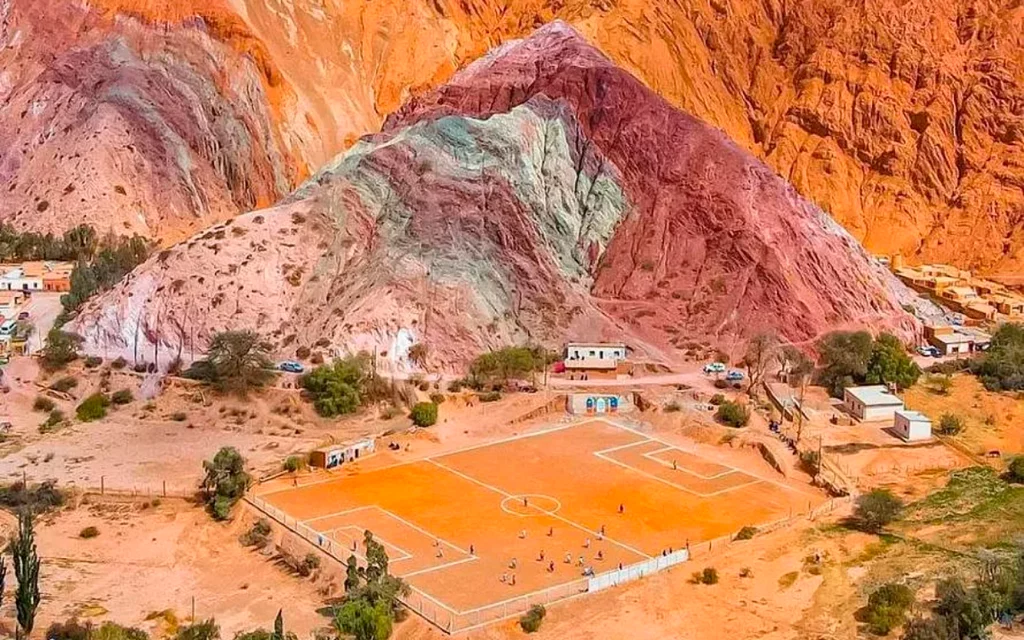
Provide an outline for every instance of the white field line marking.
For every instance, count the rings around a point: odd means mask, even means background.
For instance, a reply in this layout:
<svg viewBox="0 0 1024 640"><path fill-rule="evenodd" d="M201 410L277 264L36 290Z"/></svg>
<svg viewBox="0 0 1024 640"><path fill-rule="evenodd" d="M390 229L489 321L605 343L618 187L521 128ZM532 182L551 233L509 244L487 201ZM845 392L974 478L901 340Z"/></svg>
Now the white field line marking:
<svg viewBox="0 0 1024 640"><path fill-rule="evenodd" d="M404 579L418 575L424 574L451 567L457 565L478 560L478 556L470 556L468 557L442 564L402 574L400 577Z"/></svg>
<svg viewBox="0 0 1024 640"><path fill-rule="evenodd" d="M462 453L524 439L548 434L586 425L594 420L589 420L585 422L567 424L513 436L497 440L470 446L452 451L437 454L435 458L442 458ZM259 498L289 491L294 491L323 484L345 480L346 475L338 475L338 476L304 484L294 487L286 487L259 494ZM432 457L403 461L367 470L362 474L369 474L393 468L431 461ZM344 465L326 473L332 474L345 469Z"/></svg>
<svg viewBox="0 0 1024 640"><path fill-rule="evenodd" d="M383 537L374 534L374 538L384 545L401 553L402 557L389 558L390 561L395 562L412 559L414 555ZM357 525L345 525L325 532L325 535L332 536L339 531L355 530L357 534L350 539L356 542L358 547L358 543L362 537L366 529ZM335 537L335 541L342 542Z"/></svg>
<svg viewBox="0 0 1024 640"><path fill-rule="evenodd" d="M428 459L428 461L437 466L466 480L479 485L492 491L502 495L507 498L512 497L514 495L498 488L476 479L470 476L445 465L433 459ZM599 533L555 513L545 513L549 516L596 537ZM603 539L624 549L648 559L653 557L624 543L619 542L607 536L603 536Z"/></svg>
<svg viewBox="0 0 1024 640"><path fill-rule="evenodd" d="M790 492L796 493L803 496L821 498L818 494L807 492L777 481L771 478L767 478L762 476L758 473L740 470L723 463L716 460L711 461L724 467L730 468L741 471L766 483L772 484ZM600 421L611 426L636 434L661 443L667 446L675 446L657 437L648 435L629 427L610 420L606 416L592 419L592 421ZM700 457L704 457L700 453L694 452L689 452Z"/></svg>
<svg viewBox="0 0 1024 640"><path fill-rule="evenodd" d="M738 473L749 475L735 469L731 469L712 476L708 476L702 475L683 466L677 466L673 468L672 462L654 456L657 454L672 450L672 448L664 448L657 451L642 454L642 457L646 458L652 461L674 470L683 472L687 474L703 480L712 480L729 475Z"/></svg>
<svg viewBox="0 0 1024 640"><path fill-rule="evenodd" d="M754 478L751 482L709 493L702 493L667 480L623 462L600 454L595 454L598 458L630 470L687 493L703 498L712 497L760 482L762 480Z"/></svg>
<svg viewBox="0 0 1024 640"><path fill-rule="evenodd" d="M595 454L606 454L617 451L635 447L653 442L652 440L649 439L645 440L640 440L625 444L593 452Z"/></svg>
<svg viewBox="0 0 1024 640"><path fill-rule="evenodd" d="M376 508L374 505L366 505L345 510L316 517L301 521L300 522L307 525L310 523L322 520L345 515L364 510Z"/></svg>
<svg viewBox="0 0 1024 640"><path fill-rule="evenodd" d="M432 533L421 527L379 506L375 507L389 516L411 528L412 528L429 537L465 555L472 555L466 550L438 536L433 535Z"/></svg>

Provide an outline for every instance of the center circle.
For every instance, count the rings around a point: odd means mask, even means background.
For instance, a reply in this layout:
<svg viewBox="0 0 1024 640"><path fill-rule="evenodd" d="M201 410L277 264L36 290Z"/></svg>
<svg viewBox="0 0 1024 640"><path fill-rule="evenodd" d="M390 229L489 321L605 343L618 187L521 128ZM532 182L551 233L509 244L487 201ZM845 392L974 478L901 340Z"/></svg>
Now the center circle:
<svg viewBox="0 0 1024 640"><path fill-rule="evenodd" d="M523 494L506 497L501 504L502 511L522 517L553 514L562 508L558 499L542 494Z"/></svg>

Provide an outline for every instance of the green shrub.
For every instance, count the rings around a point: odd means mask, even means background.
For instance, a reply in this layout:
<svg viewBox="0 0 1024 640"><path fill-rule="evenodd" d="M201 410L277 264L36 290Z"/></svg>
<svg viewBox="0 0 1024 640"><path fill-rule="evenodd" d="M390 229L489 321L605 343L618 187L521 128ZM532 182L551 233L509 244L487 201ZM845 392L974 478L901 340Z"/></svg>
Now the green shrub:
<svg viewBox="0 0 1024 640"><path fill-rule="evenodd" d="M310 576L314 571L320 567L321 561L320 557L317 554L310 552L302 560L297 566L297 570L300 575L304 577Z"/></svg>
<svg viewBox="0 0 1024 640"><path fill-rule="evenodd" d="M664 406L664 411L668 413L679 412L681 409L681 405L677 402L673 401L668 403Z"/></svg>
<svg viewBox="0 0 1024 640"><path fill-rule="evenodd" d="M115 392L111 397L111 401L116 405L123 405L128 404L133 401L133 393L128 389L122 389Z"/></svg>
<svg viewBox="0 0 1024 640"><path fill-rule="evenodd" d="M519 623L524 632L529 633L533 633L539 630L542 622L546 614L546 610L543 605L535 604L519 619Z"/></svg>
<svg viewBox="0 0 1024 640"><path fill-rule="evenodd" d="M716 379L713 384L715 388L720 389L725 389L729 388L729 384L726 380L720 379Z"/></svg>
<svg viewBox="0 0 1024 640"><path fill-rule="evenodd" d="M712 567L705 567L700 573L700 584L710 585L717 584L719 580L719 576L717 570Z"/></svg>
<svg viewBox="0 0 1024 640"><path fill-rule="evenodd" d="M879 532L899 517L903 508L903 501L886 489L875 489L858 497L853 516L855 524L864 531L875 533Z"/></svg>
<svg viewBox="0 0 1024 640"><path fill-rule="evenodd" d="M878 635L886 635L906 621L906 613L914 602L914 592L905 585L890 583L882 586L870 594L864 617L870 631Z"/></svg>
<svg viewBox="0 0 1024 640"><path fill-rule="evenodd" d="M815 477L820 471L820 455L818 451L814 450L805 450L800 453L799 458L801 468L809 474Z"/></svg>
<svg viewBox="0 0 1024 640"><path fill-rule="evenodd" d="M74 619L62 622L55 622L49 626L44 637L48 640L90 640L92 633L92 625L88 623L83 624Z"/></svg>
<svg viewBox="0 0 1024 640"><path fill-rule="evenodd" d="M79 534L79 537L85 539L89 539L97 537L99 535L99 531L97 527L93 526L89 526L82 529Z"/></svg>
<svg viewBox="0 0 1024 640"><path fill-rule="evenodd" d="M724 395L720 393L715 393L711 398L709 402L713 405L718 406L724 403L726 399Z"/></svg>
<svg viewBox="0 0 1024 640"><path fill-rule="evenodd" d="M51 431L65 421L66 417L64 413L58 409L52 409L47 418L40 427L40 433L46 433Z"/></svg>
<svg viewBox="0 0 1024 640"><path fill-rule="evenodd" d="M211 461L203 461L205 474L201 487L205 495L207 505L214 518L218 520L226 520L230 515L230 511L236 502L241 499L251 482L251 478L245 468L245 460L234 447L222 447Z"/></svg>
<svg viewBox="0 0 1024 640"><path fill-rule="evenodd" d="M497 401L501 399L502 395L500 391L491 391L489 392L479 393L478 397L481 402L493 402Z"/></svg>
<svg viewBox="0 0 1024 640"><path fill-rule="evenodd" d="M173 412L170 417L173 421L182 422L187 420L188 416L186 412Z"/></svg>
<svg viewBox="0 0 1024 640"><path fill-rule="evenodd" d="M56 391L65 393L78 386L78 380L72 376L67 376L59 379L50 385L50 388Z"/></svg>
<svg viewBox="0 0 1024 640"><path fill-rule="evenodd" d="M1024 483L1024 456L1016 456L1009 463L1007 471L1007 477L1011 482L1018 483Z"/></svg>
<svg viewBox="0 0 1024 640"><path fill-rule="evenodd" d="M436 405L442 404L445 400L445 394L436 392L429 395L430 401Z"/></svg>
<svg viewBox="0 0 1024 640"><path fill-rule="evenodd" d="M419 402L412 409L410 416L414 424L420 427L428 427L433 425L437 422L438 410L437 405L431 402Z"/></svg>
<svg viewBox="0 0 1024 640"><path fill-rule="evenodd" d="M104 622L101 626L93 631L89 640L148 640L149 636L146 632L140 629L132 627L125 627L112 622Z"/></svg>
<svg viewBox="0 0 1024 640"><path fill-rule="evenodd" d="M942 435L956 435L962 432L965 427L965 422L961 416L949 413L944 413L939 420L938 433Z"/></svg>
<svg viewBox="0 0 1024 640"><path fill-rule="evenodd" d="M125 357L119 357L111 362L111 368L116 370L120 370L124 368L127 363Z"/></svg>
<svg viewBox="0 0 1024 640"><path fill-rule="evenodd" d="M55 408L55 404L53 400L39 394L35 399L33 405L33 410L41 412L50 412Z"/></svg>
<svg viewBox="0 0 1024 640"><path fill-rule="evenodd" d="M748 423L751 416L749 410L745 405L732 401L726 401L718 406L715 416L718 421L728 426L735 428L745 427Z"/></svg>
<svg viewBox="0 0 1024 640"><path fill-rule="evenodd" d="M303 456L295 455L291 455L283 462L283 470L290 472L296 472L306 468L306 460Z"/></svg>
<svg viewBox="0 0 1024 640"><path fill-rule="evenodd" d="M757 534L758 530L756 527L750 526L745 526L739 530L735 536L733 540L748 540L753 538Z"/></svg>
<svg viewBox="0 0 1024 640"><path fill-rule="evenodd" d="M99 357L95 356L87 356L84 361L84 366L91 369L98 367L103 363L103 359Z"/></svg>
<svg viewBox="0 0 1024 640"><path fill-rule="evenodd" d="M269 541L269 537L271 533L271 527L269 521L265 518L261 518L255 522L251 528L240 536L239 540L242 545L247 547L254 546L261 548L265 547Z"/></svg>
<svg viewBox="0 0 1024 640"><path fill-rule="evenodd" d="M110 404L110 399L104 393L94 393L86 398L76 409L76 415L78 419L84 422L89 422L101 419L107 415L107 409Z"/></svg>
<svg viewBox="0 0 1024 640"><path fill-rule="evenodd" d="M48 480L32 487L28 486L20 481L14 483L8 486L0 486L0 506L16 511L26 510L39 514L64 505L66 500L64 492L57 488L55 480Z"/></svg>
<svg viewBox="0 0 1024 640"><path fill-rule="evenodd" d="M319 366L309 373L300 377L300 384L312 398L314 407L318 414L324 417L333 417L354 413L362 404L366 398L366 387L373 376L369 360L361 355L338 360L331 364Z"/></svg>
<svg viewBox="0 0 1024 640"><path fill-rule="evenodd" d="M457 393L461 392L466 385L465 381L462 379L457 379L448 383L448 391L452 393Z"/></svg>

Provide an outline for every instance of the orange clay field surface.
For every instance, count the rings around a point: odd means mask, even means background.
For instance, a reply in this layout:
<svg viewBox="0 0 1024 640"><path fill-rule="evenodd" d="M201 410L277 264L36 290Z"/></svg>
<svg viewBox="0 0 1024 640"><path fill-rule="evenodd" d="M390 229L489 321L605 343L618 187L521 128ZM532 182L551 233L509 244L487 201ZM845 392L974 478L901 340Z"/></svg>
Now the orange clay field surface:
<svg viewBox="0 0 1024 640"><path fill-rule="evenodd" d="M717 463L607 421L597 420L516 437L416 461L347 473L345 466L330 479L261 493L262 500L321 535L342 557L351 552L361 558L363 532L368 529L388 552L391 573L401 577L420 595L448 614L466 615L545 590L565 590L565 598L585 589L584 569L600 574L736 532L745 525L765 524L803 511L824 501L820 494L802 490Z"/></svg>

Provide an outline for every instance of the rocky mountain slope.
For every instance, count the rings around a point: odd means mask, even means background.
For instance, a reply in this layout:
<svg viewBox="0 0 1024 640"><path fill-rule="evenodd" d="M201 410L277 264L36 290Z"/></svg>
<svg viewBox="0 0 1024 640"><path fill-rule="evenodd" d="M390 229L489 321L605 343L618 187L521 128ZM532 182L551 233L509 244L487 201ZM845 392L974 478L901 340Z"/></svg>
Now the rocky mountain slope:
<svg viewBox="0 0 1024 640"><path fill-rule="evenodd" d="M280 84L272 65L261 63L259 44L250 39L248 50L225 43L210 29L185 25L156 28L136 19L79 3L7 0L0 7L0 220L20 227L57 232L86 221L103 231L167 240L184 237L244 210L270 205L289 192L306 172L302 156L291 149L305 133L280 127L284 112L273 105L291 92ZM232 29L230 22L219 25L225 33Z"/></svg>
<svg viewBox="0 0 1024 640"><path fill-rule="evenodd" d="M158 235L162 216L206 216L201 197L213 214L267 204L291 186L274 178L261 148L284 156L291 175L314 171L414 95L438 85L488 49L559 17L569 22L613 60L678 107L724 130L731 138L760 157L844 225L873 252L901 252L912 260L943 260L991 271L1018 271L1024 264L1024 110L1024 7L1019 0L861 0L676 0L654 3L643 0L415 0L404 1L263 0L88 0L89 9L63 9L65 4L10 0L2 4L5 46L0 98L16 84L25 95L17 107L0 112L0 148L17 147L1 164L17 196L0 195L0 219L16 213L23 224L61 225L55 211L85 212L92 219L144 216ZM97 66L136 92L146 86L125 73L120 57L105 55L108 63L84 66L74 48L94 51L98 44L128 46L139 75L176 79L186 66L192 94L221 102L205 116L179 106L134 107L136 121L157 122L176 135L149 145L130 143L116 127L107 132L77 106L93 95L67 82L67 102L51 102L59 117L22 121L18 118L33 93L53 91L44 80L62 67L94 84ZM43 181L56 159L74 187L97 192L71 209L63 181L42 194L27 185ZM212 168L208 177L196 177L199 206L183 176L182 159ZM80 121L89 125L37 150L26 143ZM127 204L114 186L143 193ZM44 200L51 204L50 214L32 209ZM240 176L251 176L252 186L232 184ZM78 152L89 162L66 162ZM219 143L203 147L211 131ZM228 117L228 126L206 125ZM143 96L143 105L162 101Z"/></svg>
<svg viewBox="0 0 1024 640"><path fill-rule="evenodd" d="M90 303L71 329L84 335L90 352L127 353L148 361L200 351L211 331L251 327L271 336L281 353L322 342L347 350L369 348L400 360L411 342L425 342L440 364L461 363L488 348L529 340L555 346L567 338L623 338L650 355L671 360L693 342L725 343L767 329L799 343L839 326L888 327L909 337L918 326L901 307L907 292L837 224L721 132L676 109L601 54L564 23L556 22L473 63L436 91L413 100L389 119L381 133L361 140L275 208L254 212L213 228L153 257L117 288Z"/></svg>

